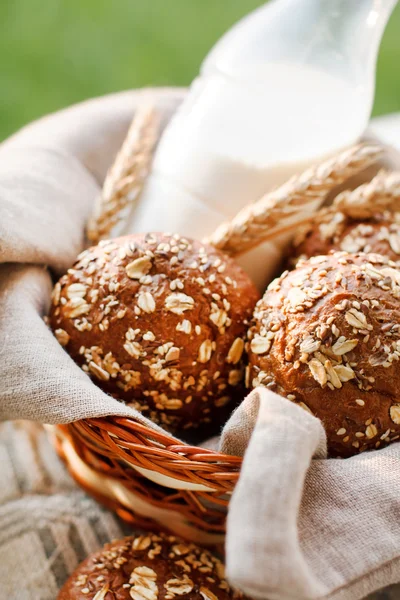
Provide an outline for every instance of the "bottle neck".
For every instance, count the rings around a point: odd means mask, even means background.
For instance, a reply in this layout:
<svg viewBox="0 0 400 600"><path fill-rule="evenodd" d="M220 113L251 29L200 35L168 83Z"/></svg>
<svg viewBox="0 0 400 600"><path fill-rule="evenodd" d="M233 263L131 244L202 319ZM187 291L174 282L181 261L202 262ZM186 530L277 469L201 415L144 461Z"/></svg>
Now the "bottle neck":
<svg viewBox="0 0 400 600"><path fill-rule="evenodd" d="M366 85L369 79L374 79L377 54L386 25L398 0L303 0L309 11L309 17L313 16L313 22L312 31L309 42L305 45L303 55L299 55L299 60L303 60L307 64L314 65L319 68L328 69L331 73L355 83L362 83Z"/></svg>
<svg viewBox="0 0 400 600"><path fill-rule="evenodd" d="M281 62L304 65L329 72L333 75L355 83L367 77L373 77L377 53L384 29L397 0L273 0L250 14L230 30L216 45L203 63L202 73L219 72L231 77L243 79L247 69L273 62Z"/></svg>

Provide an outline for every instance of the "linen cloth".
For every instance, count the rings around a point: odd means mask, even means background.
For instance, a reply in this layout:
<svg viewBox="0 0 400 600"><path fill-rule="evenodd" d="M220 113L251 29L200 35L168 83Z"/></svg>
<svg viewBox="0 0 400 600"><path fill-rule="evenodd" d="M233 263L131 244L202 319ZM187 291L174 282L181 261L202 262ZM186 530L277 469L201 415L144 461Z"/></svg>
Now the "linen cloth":
<svg viewBox="0 0 400 600"><path fill-rule="evenodd" d="M234 450L241 455L248 444L240 477L229 506L226 547L227 573L233 584L243 589L254 598L274 600L309 600L322 598L332 600L358 599L386 585L400 581L400 444L395 444L379 451L361 454L345 460L326 458L326 438L321 422L298 406L260 387L251 393L233 415L222 435L222 450ZM400 598L400 587L394 597Z"/></svg>
<svg viewBox="0 0 400 600"><path fill-rule="evenodd" d="M98 550L105 543L132 533L131 529L114 515L102 507L78 488L55 453L47 434L43 428L33 423L19 421L0 424L0 600L55 600L58 591L70 574L87 555Z"/></svg>
<svg viewBox="0 0 400 600"><path fill-rule="evenodd" d="M98 550L105 543L113 539L132 534L132 529L81 491L68 475L64 466L55 453L45 431L34 423L17 421L0 424L0 600L55 600L58 591L69 575L87 555ZM375 595L368 600L396 600L400 597L398 588L392 587Z"/></svg>
<svg viewBox="0 0 400 600"><path fill-rule="evenodd" d="M320 422L292 404L264 390L257 390L248 397L226 426L222 439L222 448L229 453L241 453L247 448L240 480L232 499L228 521L227 552L228 573L231 580L256 598L287 599L357 599L389 583L400 581L400 506L399 502L400 460L399 445L343 461L324 459L324 433ZM59 275L70 265L84 245L84 226L107 169L121 144L137 105L146 95L152 97L167 120L183 98L182 90L149 90L142 92L128 92L90 101L45 118L27 127L0 146L0 341L0 419L29 419L49 423L64 423L86 417L116 414L146 420L134 411L101 392L73 362L55 340L42 319L48 307L52 275ZM16 556L24 556L24 576L29 579L37 570L33 559L48 542L37 540L37 552L24 550L23 524L33 531L46 515L44 505L29 492L29 498L11 509L17 524L21 524L14 546L9 544L8 503L5 509L5 534L0 540L9 598L25 598L12 587L22 583L16 575ZM50 485L49 490L56 494L46 498L49 519L85 518L101 510L81 493L66 488L59 492ZM58 535L48 560L76 552L61 544L62 533ZM44 600L53 597L63 574L46 591L44 579L40 583ZM75 566L76 560L67 558L64 574ZM90 525L86 526L84 538L91 540ZM61 504L54 509L59 493Z"/></svg>
<svg viewBox="0 0 400 600"><path fill-rule="evenodd" d="M38 121L28 126L0 146L0 419L33 419L48 423L66 423L86 417L110 415L132 416L156 428L136 411L111 398L94 385L66 354L43 322L43 317L48 311L52 274L58 275L66 271L84 246L84 228L106 172L123 141L137 105L153 93L149 91L127 92L89 101ZM165 119L173 113L182 97L181 90L158 90L156 104Z"/></svg>

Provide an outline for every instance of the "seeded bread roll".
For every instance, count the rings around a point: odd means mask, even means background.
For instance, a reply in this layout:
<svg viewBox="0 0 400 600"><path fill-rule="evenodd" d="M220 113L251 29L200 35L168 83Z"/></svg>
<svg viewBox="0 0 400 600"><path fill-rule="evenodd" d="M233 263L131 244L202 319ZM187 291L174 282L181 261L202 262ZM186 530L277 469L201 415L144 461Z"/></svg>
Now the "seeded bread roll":
<svg viewBox="0 0 400 600"><path fill-rule="evenodd" d="M326 429L330 455L345 457L367 449L376 448L398 439L400 432L400 268L395 262L381 256L372 254L351 254L338 252L327 256L320 256L299 262L295 270L286 272L272 283L256 307L253 324L249 331L249 357L250 361L248 384L253 387L265 386L295 402L321 419Z"/></svg>
<svg viewBox="0 0 400 600"><path fill-rule="evenodd" d="M258 297L258 292L245 272L232 260L214 248L182 237L156 233L130 236L103 242L80 255L78 261L55 285L49 322L57 338L71 356L94 380L105 391L135 407L155 421L172 430L181 427L188 428L223 419L224 407L233 397L238 399L243 396L244 345L248 324Z"/></svg>
<svg viewBox="0 0 400 600"><path fill-rule="evenodd" d="M130 537L104 545L103 549L82 562L68 580L59 593L58 600L212 600L228 600L245 598L242 594L231 589L224 577L224 567L220 560L213 555L209 551L181 541L172 536L148 533L137 537Z"/></svg>
<svg viewBox="0 0 400 600"><path fill-rule="evenodd" d="M304 259L319 255L327 255L331 251L344 251L352 253L363 252L381 254L395 261L400 260L400 213L387 212L375 215L369 219L354 219L340 212L328 212L318 218L295 238L290 253L290 266L294 266L300 258Z"/></svg>

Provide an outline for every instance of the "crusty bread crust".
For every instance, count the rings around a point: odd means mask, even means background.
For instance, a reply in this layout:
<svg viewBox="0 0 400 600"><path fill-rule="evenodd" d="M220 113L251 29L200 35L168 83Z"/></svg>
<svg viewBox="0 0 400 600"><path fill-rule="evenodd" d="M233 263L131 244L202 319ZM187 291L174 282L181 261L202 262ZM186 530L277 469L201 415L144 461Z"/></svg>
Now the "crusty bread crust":
<svg viewBox="0 0 400 600"><path fill-rule="evenodd" d="M290 252L291 267L295 265L299 258L308 258L319 255L325 255L332 251L361 252L381 254L395 261L400 260L400 214L388 212L378 214L366 219L355 219L340 212L328 210L313 222L295 239Z"/></svg>
<svg viewBox="0 0 400 600"><path fill-rule="evenodd" d="M400 437L400 266L381 255L338 252L327 256L319 256L299 262L297 268L274 281L256 307L253 326L249 330L249 345L250 366L248 384L253 387L260 385L267 386L307 409L322 420L327 433L330 455L348 456L367 449L380 447Z"/></svg>
<svg viewBox="0 0 400 600"><path fill-rule="evenodd" d="M246 273L232 260L211 246L175 235L155 234L133 235L103 242L81 254L77 262L57 283L54 290L50 315L50 324L58 339L72 357L103 390L133 406L168 429L195 427L202 423L216 422L223 418L224 406L233 399L243 397L244 343L250 318L259 295Z"/></svg>
<svg viewBox="0 0 400 600"><path fill-rule="evenodd" d="M59 593L58 600L113 600L228 600L244 598L242 594L230 588L224 577L224 567L220 560L207 550L165 534L146 533L142 535L129 537L106 544L102 550L92 555L81 563L65 584Z"/></svg>

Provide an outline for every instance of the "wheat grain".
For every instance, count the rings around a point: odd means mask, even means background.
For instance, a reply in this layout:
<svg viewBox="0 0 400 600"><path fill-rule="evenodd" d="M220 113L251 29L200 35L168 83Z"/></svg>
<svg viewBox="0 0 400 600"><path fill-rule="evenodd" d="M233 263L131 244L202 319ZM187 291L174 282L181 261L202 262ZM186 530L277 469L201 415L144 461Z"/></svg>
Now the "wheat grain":
<svg viewBox="0 0 400 600"><path fill-rule="evenodd" d="M106 175L102 191L96 202L93 215L89 222L87 229L87 236L90 241L96 243L100 240L109 237L112 230L123 217L127 210L132 208L138 201L147 176L149 172L155 144L158 138L159 128L159 118L154 108L146 104L138 107L124 142L113 164Z"/></svg>
<svg viewBox="0 0 400 600"><path fill-rule="evenodd" d="M382 170L369 182L361 185L353 190L345 190L336 197L333 204L333 211L340 211L353 218L367 218L383 210L400 210L400 171L389 172Z"/></svg>
<svg viewBox="0 0 400 600"><path fill-rule="evenodd" d="M232 255L237 255L249 250L267 240L271 240L287 231L292 230L310 219L310 213L314 212L321 204L329 192L352 176L378 160L384 151L381 146L359 145L345 151L334 157L320 164L310 168L301 174L293 177L279 188L268 193L255 203L247 206L234 217L230 222L224 223L214 232L207 241L216 247Z"/></svg>

